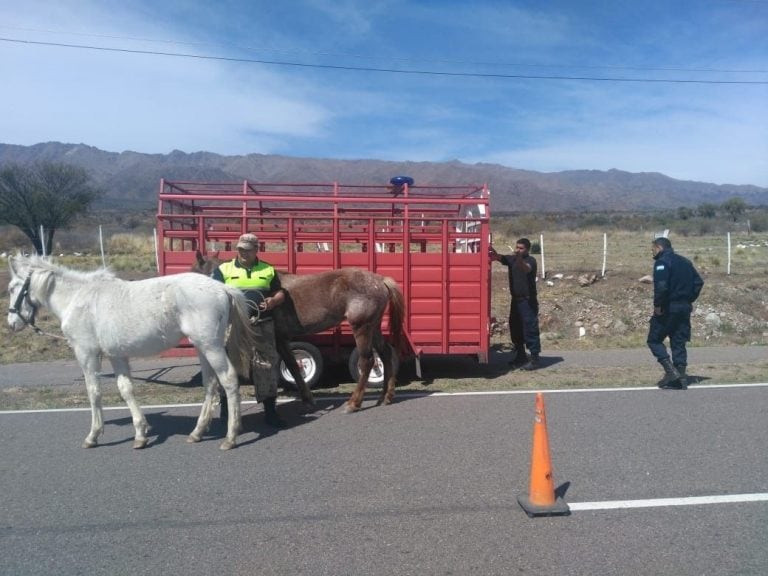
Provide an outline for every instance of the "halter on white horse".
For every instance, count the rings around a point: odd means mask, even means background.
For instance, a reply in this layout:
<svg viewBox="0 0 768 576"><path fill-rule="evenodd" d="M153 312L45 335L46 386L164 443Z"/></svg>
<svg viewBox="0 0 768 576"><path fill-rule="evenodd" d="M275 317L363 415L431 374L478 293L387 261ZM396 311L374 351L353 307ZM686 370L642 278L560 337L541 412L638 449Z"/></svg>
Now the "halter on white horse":
<svg viewBox="0 0 768 576"><path fill-rule="evenodd" d="M120 280L107 270L80 272L55 265L38 257L15 256L8 260L12 277L8 288L12 305L9 309L8 324L16 332L28 325L35 329L34 322L37 307L46 307L60 320L62 332L70 344L83 371L92 411L92 425L83 447L94 447L103 431L100 383L98 376L102 357L109 358L117 378L118 387L131 412L136 434L133 447L142 449L147 443L148 424L134 398L128 357L153 355L175 346L184 335L197 349L206 389L205 400L196 426L188 440L198 442L210 423L217 377L227 395L230 408L227 435L221 449L234 448L240 425L240 401L236 373L247 375L253 334L249 326L246 301L240 291L198 274L181 274L132 282ZM228 332L233 356L229 357L225 346Z"/></svg>

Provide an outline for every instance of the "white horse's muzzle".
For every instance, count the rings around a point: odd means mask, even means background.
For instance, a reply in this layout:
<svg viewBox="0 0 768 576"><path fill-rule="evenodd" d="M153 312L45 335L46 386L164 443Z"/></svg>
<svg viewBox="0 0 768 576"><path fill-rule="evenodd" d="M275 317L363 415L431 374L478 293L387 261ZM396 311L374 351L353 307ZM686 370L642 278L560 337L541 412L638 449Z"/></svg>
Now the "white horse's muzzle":
<svg viewBox="0 0 768 576"><path fill-rule="evenodd" d="M17 313L13 312L9 312L7 318L8 325L13 332L17 332L22 330L27 324Z"/></svg>

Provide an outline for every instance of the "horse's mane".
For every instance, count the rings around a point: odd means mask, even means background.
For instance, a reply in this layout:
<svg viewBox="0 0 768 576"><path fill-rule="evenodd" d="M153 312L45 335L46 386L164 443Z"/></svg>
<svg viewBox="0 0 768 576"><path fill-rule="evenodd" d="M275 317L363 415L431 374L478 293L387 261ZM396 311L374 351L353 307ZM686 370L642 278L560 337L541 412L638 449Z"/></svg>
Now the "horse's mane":
<svg viewBox="0 0 768 576"><path fill-rule="evenodd" d="M114 272L108 268L101 268L90 271L83 271L71 269L54 263L38 255L16 257L20 262L28 266L30 272L36 271L49 272L56 275L76 280L90 281L115 278Z"/></svg>

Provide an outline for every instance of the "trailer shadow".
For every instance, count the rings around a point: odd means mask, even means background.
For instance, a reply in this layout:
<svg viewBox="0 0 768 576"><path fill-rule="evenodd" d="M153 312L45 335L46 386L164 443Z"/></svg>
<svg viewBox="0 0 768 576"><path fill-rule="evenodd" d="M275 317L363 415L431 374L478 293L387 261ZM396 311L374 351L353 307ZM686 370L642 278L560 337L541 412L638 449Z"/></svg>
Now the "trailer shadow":
<svg viewBox="0 0 768 576"><path fill-rule="evenodd" d="M445 355L423 356L421 360L421 378L418 374L415 359L408 359L401 364L397 377L398 388L413 385L429 386L439 379L478 379L493 380L506 377L515 369L509 364L514 355L511 349L502 345L493 345L490 350L488 363L480 363L475 355ZM346 394L339 387L354 384L345 365L326 366L321 382L315 387L315 391L324 394ZM537 372L557 365L564 361L563 357L552 354L545 354L540 357L541 364ZM381 391L381 384L368 383L368 392L372 394Z"/></svg>
<svg viewBox="0 0 768 576"><path fill-rule="evenodd" d="M401 369L398 380L401 384L421 382L426 387L437 379L454 378L479 378L489 380L505 377L516 369L510 365L514 355L513 351L504 351L501 346L495 346L491 348L488 363L480 363L476 357L468 355L459 355L427 357L423 358L421 362L422 377L418 378L414 361L407 362ZM537 370L545 370L560 363L564 360L561 356L542 354L540 358L540 366Z"/></svg>

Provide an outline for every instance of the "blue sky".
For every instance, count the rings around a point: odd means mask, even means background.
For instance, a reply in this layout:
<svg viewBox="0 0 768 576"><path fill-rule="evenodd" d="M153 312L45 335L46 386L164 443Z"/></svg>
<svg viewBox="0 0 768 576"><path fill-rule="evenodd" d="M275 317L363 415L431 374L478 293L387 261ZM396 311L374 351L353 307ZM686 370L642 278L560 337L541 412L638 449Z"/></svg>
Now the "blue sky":
<svg viewBox="0 0 768 576"><path fill-rule="evenodd" d="M224 154L258 153L321 158L485 162L545 172L582 169L660 172L676 178L721 183L768 185L768 0L522 1L279 0L150 0L0 0L0 142L27 145L49 141L89 144L105 150L153 153L209 151ZM72 48L59 45L88 46L101 49Z"/></svg>

